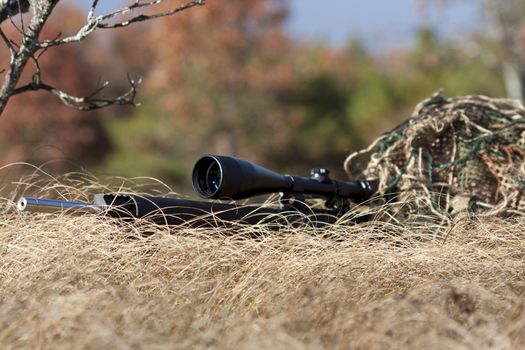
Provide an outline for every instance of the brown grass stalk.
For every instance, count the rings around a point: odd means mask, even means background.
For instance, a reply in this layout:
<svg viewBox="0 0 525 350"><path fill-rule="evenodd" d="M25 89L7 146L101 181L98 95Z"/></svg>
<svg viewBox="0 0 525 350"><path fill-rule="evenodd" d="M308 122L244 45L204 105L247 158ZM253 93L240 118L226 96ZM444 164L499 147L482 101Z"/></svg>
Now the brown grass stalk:
<svg viewBox="0 0 525 350"><path fill-rule="evenodd" d="M450 226L425 223L403 225L381 222L335 225L326 231L303 228L268 232L262 227L243 227L234 230L174 228L149 225L145 222L123 223L97 215L73 216L13 212L13 202L5 199L0 225L0 345L2 349L36 348L157 349L171 348L330 349L516 349L525 347L525 218L501 219L493 217L465 217L456 219ZM259 230L260 238L252 240L253 230Z"/></svg>

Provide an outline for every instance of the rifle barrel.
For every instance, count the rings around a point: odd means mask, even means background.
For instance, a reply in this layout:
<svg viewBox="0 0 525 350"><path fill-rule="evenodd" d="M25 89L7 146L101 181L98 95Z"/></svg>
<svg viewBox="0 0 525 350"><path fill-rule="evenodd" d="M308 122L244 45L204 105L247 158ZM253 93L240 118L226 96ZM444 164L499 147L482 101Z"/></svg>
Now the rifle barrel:
<svg viewBox="0 0 525 350"><path fill-rule="evenodd" d="M87 203L80 202L45 199L33 198L27 197L23 197L18 200L17 205L17 209L20 211L54 213L65 211L94 212L101 212L105 210L104 206Z"/></svg>

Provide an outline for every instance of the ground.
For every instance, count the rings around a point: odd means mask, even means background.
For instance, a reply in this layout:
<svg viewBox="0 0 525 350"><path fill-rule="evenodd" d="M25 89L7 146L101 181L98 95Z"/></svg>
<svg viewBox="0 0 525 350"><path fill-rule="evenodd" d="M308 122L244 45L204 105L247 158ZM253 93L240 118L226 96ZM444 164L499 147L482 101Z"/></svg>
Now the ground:
<svg viewBox="0 0 525 350"><path fill-rule="evenodd" d="M181 228L153 227L144 223L121 224L105 217L16 213L9 209L13 204L7 203L0 231L0 343L3 349L37 348L156 349L166 348L335 349L517 349L525 346L525 316L523 298L525 291L525 218L459 217L449 224L396 225L379 222L334 226L327 231L304 229L267 232L260 228L198 230ZM247 238L254 229L267 234L259 239Z"/></svg>

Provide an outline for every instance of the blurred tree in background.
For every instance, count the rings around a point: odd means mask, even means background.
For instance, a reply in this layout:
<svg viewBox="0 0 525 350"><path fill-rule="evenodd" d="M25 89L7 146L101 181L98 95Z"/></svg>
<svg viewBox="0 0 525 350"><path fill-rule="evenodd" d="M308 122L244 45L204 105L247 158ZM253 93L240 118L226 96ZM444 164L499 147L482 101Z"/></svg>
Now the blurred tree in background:
<svg viewBox="0 0 525 350"><path fill-rule="evenodd" d="M143 110L138 113L137 118L120 120L112 125L118 139L119 130L126 130L126 136L118 140L119 150L107 163L112 172L127 167L125 159L133 159L144 164L157 164L164 178L187 177L187 168L179 165L193 161L200 153L211 152L248 156L259 155L253 160L260 160L269 152L276 152L279 144L287 142L289 128L293 127L292 120L280 110L276 99L281 90L289 90L294 78L293 68L287 61L288 49L292 44L282 31L282 25L287 9L278 1L256 0L225 2L209 2L204 10L168 19L153 25L151 38L148 42L153 63L144 84L150 97L143 99ZM162 175L155 171L154 176Z"/></svg>
<svg viewBox="0 0 525 350"><path fill-rule="evenodd" d="M280 171L304 174L313 166L329 166L341 177L343 160L348 153L365 145L409 116L415 104L440 88L444 88L447 95L480 94L499 96L504 95L504 85L497 61L485 59L465 43L441 40L432 28L421 28L414 47L372 55L359 40L351 39L345 47L335 48L321 42L300 42L288 36L284 27L288 14L287 3L279 0L237 0L225 2L209 1L206 6L182 15L93 38L90 43L98 53L95 57L84 58L71 46L56 59L49 58L48 65L65 64L71 67L53 71L53 77L65 84L82 84L82 77L101 74L107 77L127 71L144 76L144 84L140 92L142 107L106 110L102 119L94 113L79 115L74 111L62 111L44 95L34 94L34 103L14 102L0 127L2 134L3 161L24 160L39 162L45 159L30 156L41 147L52 145L64 155L97 172L126 176L153 176L172 184L189 184L192 163L203 153L221 153L244 157ZM479 36L476 48L491 44L484 36ZM15 144L23 145L23 149L8 157Z"/></svg>
<svg viewBox="0 0 525 350"><path fill-rule="evenodd" d="M101 159L111 151L111 141L101 121L100 111L85 114L77 110L66 107L57 99L45 92L33 92L13 97L3 115L0 125L0 153L3 164L19 161L41 164L51 160L61 160L52 166L57 170L70 169L81 164L92 164ZM96 43L89 41L82 45L65 45L49 51L40 59L40 67L43 78L51 84L82 93L87 94L92 91L97 69L90 61L86 52L95 52L99 49ZM55 38L58 33L78 28L84 21L82 13L76 7L60 6L52 16L42 35ZM5 67L9 61L9 52L5 50L0 53L1 66ZM13 26L8 26L5 30L7 35L11 37L18 34ZM32 72L26 71L22 77L23 81L31 81Z"/></svg>
<svg viewBox="0 0 525 350"><path fill-rule="evenodd" d="M500 69L505 86L507 96L511 98L525 100L525 0L484 0L479 2L479 6L485 14L487 22L487 28L481 35L480 40L475 40L470 43L477 47L473 48L481 59L493 61ZM460 2L466 0L435 0L433 1L445 6L452 2ZM415 0L419 7L425 7L430 0Z"/></svg>
<svg viewBox="0 0 525 350"><path fill-rule="evenodd" d="M337 49L321 43L296 42L286 35L284 25L288 11L284 2L270 0L242 0L225 3L209 3L203 11L194 12L153 25L151 39L153 63L146 80L148 97L143 98L143 108L132 118L122 118L109 123L118 147L106 163L107 172L137 175L146 167L156 176L176 180L188 178L189 167L199 154L208 152L239 155L283 171L307 171L309 166L323 165L337 170L348 152L364 145L408 116L416 103L442 87L448 95L480 93L490 95L500 95L504 92L496 66L490 66L465 50L462 44L440 40L431 28L421 28L415 48L376 56L369 54L357 40L351 40L345 48Z"/></svg>
<svg viewBox="0 0 525 350"><path fill-rule="evenodd" d="M484 50L488 53L493 53L499 61L505 83L506 90L509 97L525 101L525 0L508 0L504 1L494 0L485 0L484 4L484 8L489 25L489 37L492 41L492 45L488 47L492 50Z"/></svg>

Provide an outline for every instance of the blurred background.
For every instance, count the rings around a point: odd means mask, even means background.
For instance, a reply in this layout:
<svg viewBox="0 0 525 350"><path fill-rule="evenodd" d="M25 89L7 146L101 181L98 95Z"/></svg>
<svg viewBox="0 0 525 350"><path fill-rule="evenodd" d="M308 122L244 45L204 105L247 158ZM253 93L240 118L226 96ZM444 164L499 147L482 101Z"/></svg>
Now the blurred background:
<svg viewBox="0 0 525 350"><path fill-rule="evenodd" d="M25 94L12 98L0 123L0 161L2 165L22 161L44 166L52 172L85 170L102 175L155 177L177 188L188 188L192 165L201 154L214 153L239 156L282 172L306 175L312 166L328 166L338 178L344 178L342 164L346 155L362 147L409 116L416 103L443 87L446 96L476 94L522 98L521 78L525 71L522 55L525 29L521 22L525 15L525 0L494 1L337 0L326 3L310 0L208 0L206 5L166 18L118 30L100 31L84 42L49 50L41 60L44 79L77 95L87 94L95 87L98 77L112 82L109 94L118 94L127 89L126 74L144 79L139 91L140 108L120 107L88 112L79 112L65 107L51 95L43 92ZM46 37L73 32L83 23L90 1L61 1L46 29ZM105 1L99 12L115 7L119 1Z"/></svg>

